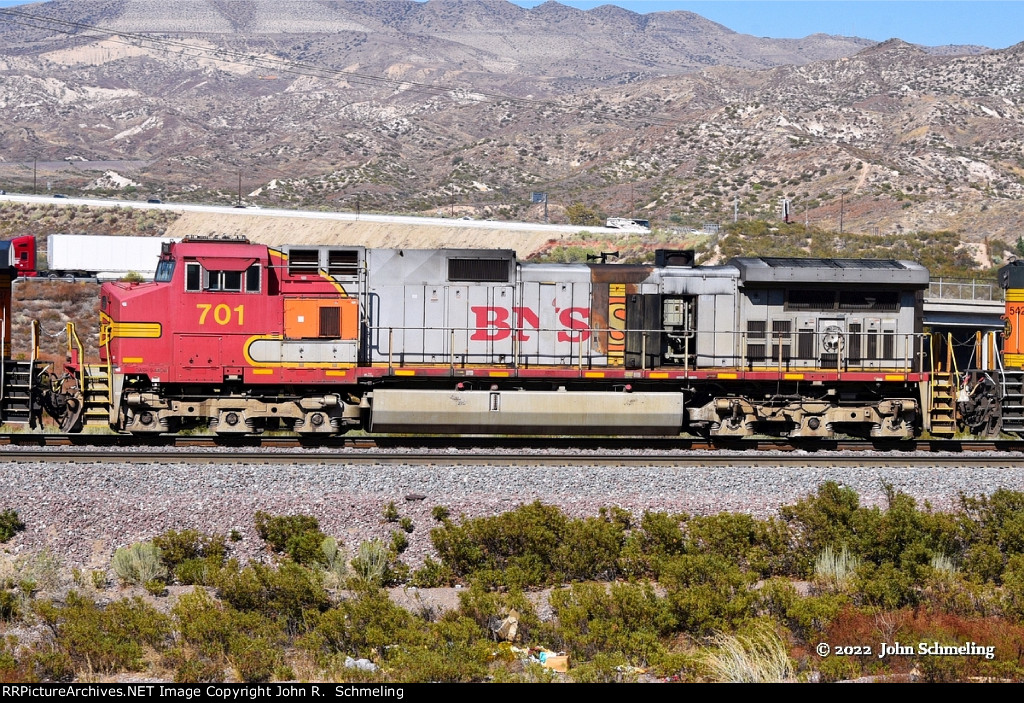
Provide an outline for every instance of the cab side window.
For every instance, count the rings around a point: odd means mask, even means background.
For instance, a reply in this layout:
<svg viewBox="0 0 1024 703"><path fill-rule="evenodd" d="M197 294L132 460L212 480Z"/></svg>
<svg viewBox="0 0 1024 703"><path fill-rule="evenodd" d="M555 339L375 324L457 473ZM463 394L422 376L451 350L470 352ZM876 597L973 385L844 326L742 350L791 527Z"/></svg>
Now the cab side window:
<svg viewBox="0 0 1024 703"><path fill-rule="evenodd" d="M202 290L202 266L197 262L186 262L185 290L188 292L198 292Z"/></svg>
<svg viewBox="0 0 1024 703"><path fill-rule="evenodd" d="M237 292L258 293L261 288L261 267L259 263L254 263L244 270L215 270L205 271L199 262L186 262L185 291L190 292L208 291L213 292Z"/></svg>

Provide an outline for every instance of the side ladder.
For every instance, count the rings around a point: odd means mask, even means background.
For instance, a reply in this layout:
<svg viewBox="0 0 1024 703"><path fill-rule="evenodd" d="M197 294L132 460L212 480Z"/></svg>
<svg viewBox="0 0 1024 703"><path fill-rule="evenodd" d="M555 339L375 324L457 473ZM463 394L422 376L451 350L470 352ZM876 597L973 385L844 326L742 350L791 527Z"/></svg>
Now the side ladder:
<svg viewBox="0 0 1024 703"><path fill-rule="evenodd" d="M1002 396L1001 401L1002 421L1001 428L1003 432L1024 435L1024 370L1005 369L1002 373Z"/></svg>
<svg viewBox="0 0 1024 703"><path fill-rule="evenodd" d="M112 392L110 364L86 364L84 351L73 322L68 322L66 332L67 352L81 396L82 406L81 421L82 425L107 425L109 421L109 408L112 401Z"/></svg>
<svg viewBox="0 0 1024 703"><path fill-rule="evenodd" d="M33 386L37 379L37 374L43 370L44 365L37 361L39 328L38 322L33 321L31 325L30 360L18 360L3 358L0 362L0 420L4 424L19 425L30 424L32 417L32 398ZM0 336L5 326L0 321Z"/></svg>
<svg viewBox="0 0 1024 703"><path fill-rule="evenodd" d="M955 390L953 384L953 374L949 372L933 372L930 385L931 391L931 405L930 412L931 434L940 437L953 437L956 432L955 403Z"/></svg>

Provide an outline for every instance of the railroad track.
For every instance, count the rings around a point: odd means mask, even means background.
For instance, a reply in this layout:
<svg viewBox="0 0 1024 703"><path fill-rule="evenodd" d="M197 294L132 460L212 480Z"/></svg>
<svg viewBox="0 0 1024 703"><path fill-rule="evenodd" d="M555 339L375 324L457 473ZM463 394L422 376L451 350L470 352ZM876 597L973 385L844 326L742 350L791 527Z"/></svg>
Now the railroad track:
<svg viewBox="0 0 1024 703"><path fill-rule="evenodd" d="M834 440L795 444L779 440L744 440L725 443L683 438L417 437L378 436L342 437L313 440L296 437L267 437L169 436L12 434L0 436L0 461L27 462L124 462L124 448L132 448L132 462L253 463L283 464L324 463L506 464L553 465L584 464L725 466L738 463L763 462L779 465L883 466L889 464L941 466L962 466L967 455L972 466L1004 466L1019 463L1018 459L1005 453L1024 453L1023 440L919 440L908 442Z"/></svg>

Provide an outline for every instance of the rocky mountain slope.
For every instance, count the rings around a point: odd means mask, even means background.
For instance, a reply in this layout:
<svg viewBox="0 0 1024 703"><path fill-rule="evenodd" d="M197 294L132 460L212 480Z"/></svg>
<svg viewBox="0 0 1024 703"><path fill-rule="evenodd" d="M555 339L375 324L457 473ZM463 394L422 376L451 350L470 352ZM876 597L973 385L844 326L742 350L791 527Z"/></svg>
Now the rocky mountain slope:
<svg viewBox="0 0 1024 703"><path fill-rule="evenodd" d="M530 192L547 191L552 219L564 221L564 207L578 201L608 215L635 213L663 225L694 226L741 217L779 217L779 199L789 198L794 218L827 227L877 233L954 228L968 241L1017 240L1024 173L1022 45L986 53L925 50L894 39L876 46L863 40L816 35L799 40L770 40L741 35L687 12L639 14L608 6L584 12L549 2L528 11L503 0L295 2L193 0L160 5L139 0L55 0L0 16L0 106L7 122L0 136L0 186L31 187L32 160L103 160L103 169L131 177L131 186L79 162L42 174L61 191L88 187L140 196L231 202L241 194L248 202L533 219L542 216L542 206L530 205Z"/></svg>

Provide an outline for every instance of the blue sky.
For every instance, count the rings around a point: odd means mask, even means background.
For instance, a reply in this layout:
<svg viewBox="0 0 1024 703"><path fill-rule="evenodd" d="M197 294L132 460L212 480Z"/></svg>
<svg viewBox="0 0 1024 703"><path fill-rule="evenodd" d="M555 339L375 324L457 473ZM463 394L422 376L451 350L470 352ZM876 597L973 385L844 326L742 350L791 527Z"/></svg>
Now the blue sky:
<svg viewBox="0 0 1024 703"><path fill-rule="evenodd" d="M641 13L672 10L689 10L742 33L778 38L801 37L818 32L862 37L878 41L894 37L926 45L959 44L977 44L995 48L1003 48L1024 41L1024 2L1013 0L707 0L692 2L681 0L559 0L564 4L587 9L603 4L616 4ZM0 7L24 4L22 0L0 0ZM527 7L539 4L543 0L514 0L519 4Z"/></svg>

